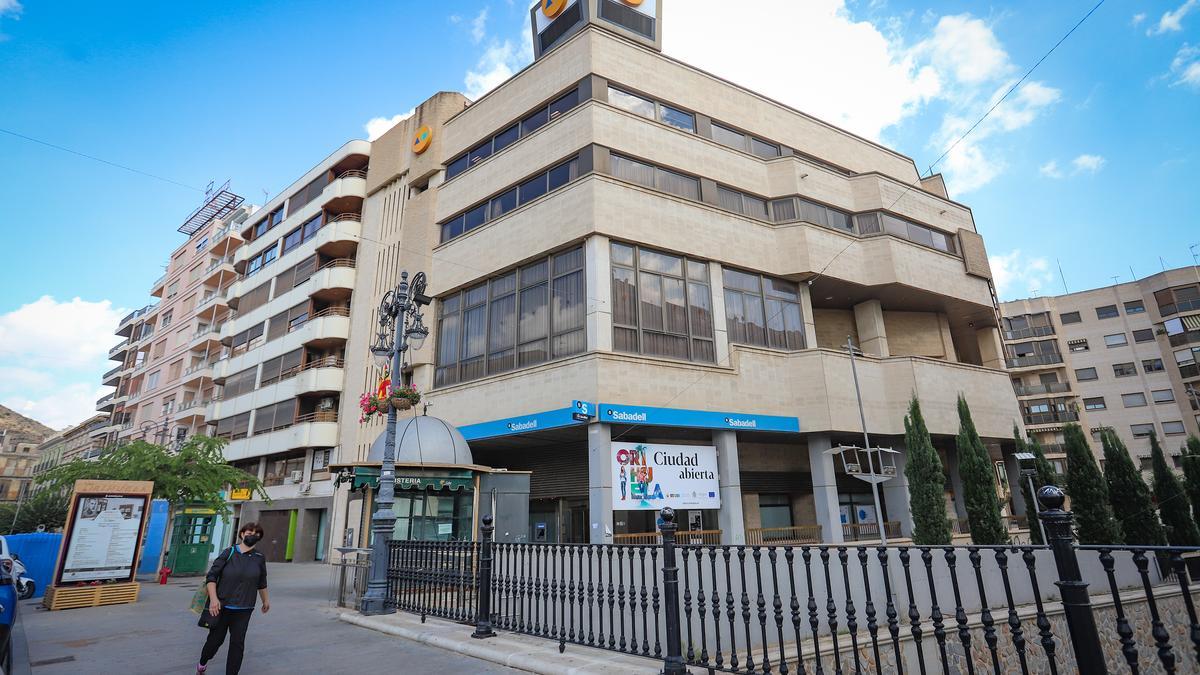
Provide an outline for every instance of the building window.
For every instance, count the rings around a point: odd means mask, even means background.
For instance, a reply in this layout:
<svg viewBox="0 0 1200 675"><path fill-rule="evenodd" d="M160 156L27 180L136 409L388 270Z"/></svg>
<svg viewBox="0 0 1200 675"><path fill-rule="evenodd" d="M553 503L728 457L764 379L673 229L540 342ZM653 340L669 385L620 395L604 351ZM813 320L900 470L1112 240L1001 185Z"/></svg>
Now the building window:
<svg viewBox="0 0 1200 675"><path fill-rule="evenodd" d="M1111 348L1128 345L1127 336L1123 333L1104 336L1104 340L1107 347Z"/></svg>
<svg viewBox="0 0 1200 675"><path fill-rule="evenodd" d="M161 373L161 371L154 371L147 376L146 382L145 391L149 391L154 389L158 386Z"/></svg>
<svg viewBox="0 0 1200 675"><path fill-rule="evenodd" d="M241 414L225 418L217 421L215 435L218 438L222 438L228 440L236 440L248 437L251 412L248 411Z"/></svg>
<svg viewBox="0 0 1200 675"><path fill-rule="evenodd" d="M277 242L259 254L249 259L243 277L247 277L251 276L270 264L275 261L278 255L278 246Z"/></svg>
<svg viewBox="0 0 1200 675"><path fill-rule="evenodd" d="M317 198L331 181L330 173L327 170L320 175L308 184L289 197L287 204L287 215L290 216Z"/></svg>
<svg viewBox="0 0 1200 675"><path fill-rule="evenodd" d="M329 468L331 453L331 449L315 449L312 456L310 478L311 481L328 480L331 476Z"/></svg>
<svg viewBox="0 0 1200 675"><path fill-rule="evenodd" d="M1087 367L1089 368L1076 369L1075 372L1076 379L1079 381L1093 381L1098 379L1097 369L1093 367Z"/></svg>
<svg viewBox="0 0 1200 675"><path fill-rule="evenodd" d="M1152 399L1156 404L1165 403L1173 403L1175 400L1173 390L1169 389L1163 390L1152 390Z"/></svg>
<svg viewBox="0 0 1200 675"><path fill-rule="evenodd" d="M572 158L513 187L457 215L441 224L441 241L446 242L478 227L565 185L578 177L578 158Z"/></svg>
<svg viewBox="0 0 1200 675"><path fill-rule="evenodd" d="M1133 335L1135 343L1141 343L1154 341L1155 337L1152 329L1138 329L1133 331Z"/></svg>
<svg viewBox="0 0 1200 675"><path fill-rule="evenodd" d="M525 117L522 122L512 124L449 162L446 167L445 178L448 181L507 147L573 108L579 103L578 90L573 89L545 105Z"/></svg>
<svg viewBox="0 0 1200 675"><path fill-rule="evenodd" d="M264 387L270 384L292 377L299 371L302 362L304 349L300 348L263 362L261 369L260 387Z"/></svg>
<svg viewBox="0 0 1200 675"><path fill-rule="evenodd" d="M1166 316L1183 311L1200 309L1200 286L1193 285L1161 290L1155 293L1155 298L1162 316Z"/></svg>
<svg viewBox="0 0 1200 675"><path fill-rule="evenodd" d="M957 255L956 241L953 235L944 233L929 227L912 222L885 212L871 212L854 215L854 221L860 235L885 234L892 235L930 248Z"/></svg>
<svg viewBox="0 0 1200 675"><path fill-rule="evenodd" d="M1065 325L1068 324L1081 323L1081 317L1080 312L1076 311L1074 312L1060 313L1060 322Z"/></svg>
<svg viewBox="0 0 1200 675"><path fill-rule="evenodd" d="M1083 401L1085 410L1093 411L1098 410L1106 410L1106 405L1104 397L1096 397L1094 398L1084 398Z"/></svg>
<svg viewBox="0 0 1200 675"><path fill-rule="evenodd" d="M1144 303L1141 300L1125 302L1124 305L1125 311L1127 315L1132 314L1137 314L1146 312L1145 311Z"/></svg>
<svg viewBox="0 0 1200 675"><path fill-rule="evenodd" d="M586 348L585 324L586 298L583 248L575 248L499 276L473 287L439 300L436 386L443 386L582 353Z"/></svg>
<svg viewBox="0 0 1200 675"><path fill-rule="evenodd" d="M263 482L264 486L269 486L300 483L303 479L303 469L306 452L302 450L297 452L288 453L281 456L269 457L267 462L266 475Z"/></svg>
<svg viewBox="0 0 1200 675"><path fill-rule="evenodd" d="M1154 424L1132 424L1131 429L1132 433L1135 438L1143 438L1151 436L1154 432Z"/></svg>
<svg viewBox="0 0 1200 675"><path fill-rule="evenodd" d="M1143 407L1147 405L1147 402L1145 394L1141 392L1122 394L1122 402L1125 408L1138 407Z"/></svg>
<svg viewBox="0 0 1200 675"><path fill-rule="evenodd" d="M160 320L160 328L164 328L168 327L171 323L173 319L173 310L168 310L163 313L162 317Z"/></svg>
<svg viewBox="0 0 1200 675"><path fill-rule="evenodd" d="M713 121L712 126L712 138L719 143L735 149L753 154L764 159L771 159L781 156L781 150L779 145L760 139L725 126Z"/></svg>
<svg viewBox="0 0 1200 675"><path fill-rule="evenodd" d="M1182 421L1163 421L1162 426L1164 435L1182 435L1186 433L1186 430Z"/></svg>
<svg viewBox="0 0 1200 675"><path fill-rule="evenodd" d="M280 206L254 225L251 240L256 239L261 236L280 223L284 217L284 208Z"/></svg>
<svg viewBox="0 0 1200 675"><path fill-rule="evenodd" d="M623 91L610 86L608 90L608 99L609 103L619 108L638 115L651 119L655 119L655 103L651 100L632 94Z"/></svg>
<svg viewBox="0 0 1200 675"><path fill-rule="evenodd" d="M227 400L255 390L255 380L257 372L257 368L252 367L226 377L223 386L221 398Z"/></svg>
<svg viewBox="0 0 1200 675"><path fill-rule="evenodd" d="M1135 365L1131 362L1126 363L1120 363L1112 365L1115 377L1123 377L1136 375L1137 371Z"/></svg>
<svg viewBox="0 0 1200 675"><path fill-rule="evenodd" d="M798 288L795 283L756 274L751 274L731 269L723 269L725 307L729 339L731 343L747 344L789 350L805 349L805 335Z"/></svg>
<svg viewBox="0 0 1200 675"><path fill-rule="evenodd" d="M772 204L772 220L778 223L799 220L819 225L847 233L855 233L855 227L850 214L800 197L773 200Z"/></svg>
<svg viewBox="0 0 1200 675"><path fill-rule="evenodd" d="M1109 305L1105 306L1095 308L1098 319L1107 319L1119 316L1119 312L1116 305Z"/></svg>
<svg viewBox="0 0 1200 675"><path fill-rule="evenodd" d="M721 208L754 218L762 220L768 220L768 212L767 203L765 199L747 194L722 186L717 186L718 202Z"/></svg>
<svg viewBox="0 0 1200 675"><path fill-rule="evenodd" d="M681 130L691 133L695 133L695 117L691 114L660 103L659 108L659 121Z"/></svg>
<svg viewBox="0 0 1200 675"><path fill-rule="evenodd" d="M782 528L789 528L793 526L791 499L788 494L758 494L761 527L765 529Z"/></svg>
<svg viewBox="0 0 1200 675"><path fill-rule="evenodd" d="M614 341L614 350L704 362L715 362L714 332L707 263L620 243L614 241L611 246Z"/></svg>
<svg viewBox="0 0 1200 675"><path fill-rule="evenodd" d="M260 434L286 428L292 425L295 419L296 405L296 399L289 399L275 404L257 408L254 413L253 434Z"/></svg>
<svg viewBox="0 0 1200 675"><path fill-rule="evenodd" d="M1078 340L1072 340L1068 342L1068 348L1070 352L1085 352L1089 351L1089 342L1085 339L1080 339Z"/></svg>
<svg viewBox="0 0 1200 675"><path fill-rule="evenodd" d="M324 224L323 212L318 214L300 226L288 233L283 240L282 253L285 254L307 241L311 240Z"/></svg>
<svg viewBox="0 0 1200 675"><path fill-rule="evenodd" d="M1145 373L1161 372L1165 370L1163 362L1159 357L1154 359L1150 359L1142 360L1142 366Z"/></svg>
<svg viewBox="0 0 1200 675"><path fill-rule="evenodd" d="M167 299L171 299L175 297L178 293L179 281L177 280L172 282L168 285L167 292Z"/></svg>
<svg viewBox="0 0 1200 675"><path fill-rule="evenodd" d="M639 185L696 201L700 200L700 184L699 179L619 155L613 154L610 158L610 167L613 176Z"/></svg>

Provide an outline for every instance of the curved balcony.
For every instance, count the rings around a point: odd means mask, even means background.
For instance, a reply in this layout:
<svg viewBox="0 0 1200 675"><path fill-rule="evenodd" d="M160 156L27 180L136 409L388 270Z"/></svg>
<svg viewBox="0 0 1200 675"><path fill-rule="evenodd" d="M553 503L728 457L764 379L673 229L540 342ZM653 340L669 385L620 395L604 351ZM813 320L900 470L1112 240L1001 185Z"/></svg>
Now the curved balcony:
<svg viewBox="0 0 1200 675"><path fill-rule="evenodd" d="M163 295L165 284L168 274L165 273L157 279L152 286L152 289L150 295L153 297L161 298Z"/></svg>
<svg viewBox="0 0 1200 675"><path fill-rule="evenodd" d="M111 348L108 352L108 358L111 360L123 361L130 345L130 340L126 339Z"/></svg>
<svg viewBox="0 0 1200 675"><path fill-rule="evenodd" d="M173 414L174 421L179 422L192 422L198 419L204 419L206 416L206 411L210 401L198 399L194 399L183 403Z"/></svg>
<svg viewBox="0 0 1200 675"><path fill-rule="evenodd" d="M144 316L154 309L158 305L154 304L150 304L140 309L134 311L122 318L118 326L117 335L129 337L133 327L135 320Z"/></svg>
<svg viewBox="0 0 1200 675"><path fill-rule="evenodd" d="M211 262L205 270L200 274L201 283L210 286L218 286L221 282L226 281L235 277L234 262L233 256L229 255L218 259Z"/></svg>
<svg viewBox="0 0 1200 675"><path fill-rule="evenodd" d="M216 317L230 309L228 298L224 292L216 291L199 302L194 310L195 315L202 320L215 321Z"/></svg>
<svg viewBox="0 0 1200 675"><path fill-rule="evenodd" d="M221 256L228 256L232 250L240 246L244 243L240 230L231 223L224 226L215 231L210 237L209 244L209 249L213 254Z"/></svg>
<svg viewBox="0 0 1200 675"><path fill-rule="evenodd" d="M116 392L113 392L97 400L96 405L96 410L99 412L111 412L115 405L115 400L117 396Z"/></svg>
<svg viewBox="0 0 1200 675"><path fill-rule="evenodd" d="M116 386L119 384L121 372L124 370L124 364L122 363L111 369L104 374L102 378L102 385L107 386Z"/></svg>
<svg viewBox="0 0 1200 675"><path fill-rule="evenodd" d="M344 373L344 362L341 358L328 357L305 364L295 376L295 389L297 394L331 393L343 391Z"/></svg>
<svg viewBox="0 0 1200 675"><path fill-rule="evenodd" d="M213 351L219 351L221 347L221 332L224 326L231 322L225 322L224 324L218 325L210 325L196 331L192 336L189 342L189 348L193 350L198 350L202 348Z"/></svg>
<svg viewBox="0 0 1200 675"><path fill-rule="evenodd" d="M347 298L353 292L356 276L356 261L352 258L338 258L329 261L322 265L309 279L307 289L309 296L322 300L333 300Z"/></svg>
<svg viewBox="0 0 1200 675"><path fill-rule="evenodd" d="M337 212L345 210L361 204L366 196L366 184L367 172L363 170L348 170L340 173L325 187L320 196L319 201L321 206Z"/></svg>
<svg viewBox="0 0 1200 675"><path fill-rule="evenodd" d="M334 411L324 411L299 415L289 427L234 440L223 451L227 461L233 461L300 448L315 447L333 447L337 445L338 427L338 413Z"/></svg>
<svg viewBox="0 0 1200 675"><path fill-rule="evenodd" d="M187 368L183 374L181 381L184 385L201 382L205 379L211 379L213 375L213 364L207 360Z"/></svg>
<svg viewBox="0 0 1200 675"><path fill-rule="evenodd" d="M318 232L313 238L316 250L331 256L342 258L351 256L361 240L362 226L360 213L344 213L333 217Z"/></svg>

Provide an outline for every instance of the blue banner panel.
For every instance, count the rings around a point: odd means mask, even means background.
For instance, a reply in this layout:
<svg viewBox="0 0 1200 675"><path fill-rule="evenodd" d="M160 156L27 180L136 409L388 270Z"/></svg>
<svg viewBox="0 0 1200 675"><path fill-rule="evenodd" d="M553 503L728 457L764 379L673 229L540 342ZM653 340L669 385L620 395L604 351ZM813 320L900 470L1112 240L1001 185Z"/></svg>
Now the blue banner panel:
<svg viewBox="0 0 1200 675"><path fill-rule="evenodd" d="M598 407L598 421L603 423L719 429L765 431L800 433L800 424L798 418L792 417L746 414L742 413L661 408L601 403Z"/></svg>
<svg viewBox="0 0 1200 675"><path fill-rule="evenodd" d="M587 424L587 419L579 419L581 411L586 414L591 408L589 403L576 401L569 407L522 416L508 418L458 427L465 439L469 441L502 436L529 433L548 429Z"/></svg>

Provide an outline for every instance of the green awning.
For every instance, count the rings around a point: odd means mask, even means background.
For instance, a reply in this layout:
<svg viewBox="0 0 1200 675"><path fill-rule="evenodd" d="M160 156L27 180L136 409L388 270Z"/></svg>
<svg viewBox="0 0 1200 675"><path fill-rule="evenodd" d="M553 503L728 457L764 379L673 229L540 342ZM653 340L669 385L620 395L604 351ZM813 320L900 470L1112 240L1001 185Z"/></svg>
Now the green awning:
<svg viewBox="0 0 1200 675"><path fill-rule="evenodd" d="M403 469L398 469L395 484L396 490L472 490L474 483L473 473L469 471L445 471L434 474L423 474L405 473ZM380 469L373 467L355 467L351 487L353 491L368 485L372 490L378 489Z"/></svg>

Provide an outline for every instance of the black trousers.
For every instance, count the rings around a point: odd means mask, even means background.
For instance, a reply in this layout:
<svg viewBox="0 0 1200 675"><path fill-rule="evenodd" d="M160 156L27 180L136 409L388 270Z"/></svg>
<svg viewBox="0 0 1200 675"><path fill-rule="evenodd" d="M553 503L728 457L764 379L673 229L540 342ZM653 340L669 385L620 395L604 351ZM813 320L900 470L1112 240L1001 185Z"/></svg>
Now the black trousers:
<svg viewBox="0 0 1200 675"><path fill-rule="evenodd" d="M232 610L222 609L218 616L216 621L211 624L209 634L202 651L200 663L206 665L215 655L225 641L226 633L231 637L226 661L226 675L238 675L242 663L244 649L245 637L253 610Z"/></svg>

